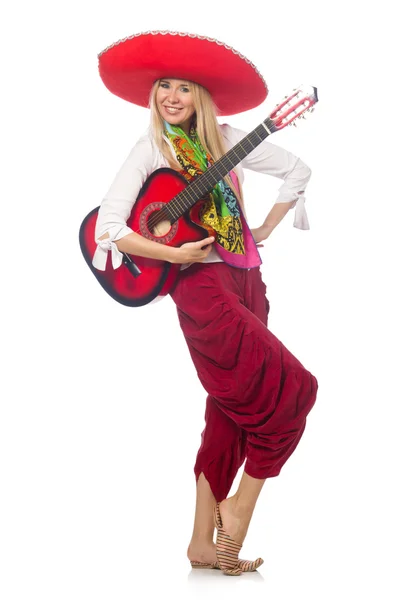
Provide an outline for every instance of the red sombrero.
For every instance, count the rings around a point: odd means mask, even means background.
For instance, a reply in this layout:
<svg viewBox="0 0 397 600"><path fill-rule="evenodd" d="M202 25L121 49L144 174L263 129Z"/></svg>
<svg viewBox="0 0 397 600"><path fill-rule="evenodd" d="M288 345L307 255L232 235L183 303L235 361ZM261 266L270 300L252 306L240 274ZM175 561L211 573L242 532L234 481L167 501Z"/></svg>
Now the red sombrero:
<svg viewBox="0 0 397 600"><path fill-rule="evenodd" d="M214 39L192 34L166 31L151 31L136 34L118 41L107 48L98 55L100 75L106 87L114 94L139 106L148 107L149 94L154 81L164 77L189 80L204 86L210 93L222 116L239 113L254 108L264 101L268 93L266 82L257 69L247 58L229 46Z"/></svg>

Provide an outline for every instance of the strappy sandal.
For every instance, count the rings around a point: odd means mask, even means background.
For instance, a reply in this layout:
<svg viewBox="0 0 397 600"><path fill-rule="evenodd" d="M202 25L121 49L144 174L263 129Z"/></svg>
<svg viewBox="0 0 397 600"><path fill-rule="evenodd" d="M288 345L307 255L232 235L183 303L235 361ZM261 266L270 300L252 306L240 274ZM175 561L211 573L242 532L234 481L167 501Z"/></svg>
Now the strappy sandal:
<svg viewBox="0 0 397 600"><path fill-rule="evenodd" d="M264 562L262 558L259 558L254 561L250 561L242 559L239 559L237 565L241 570L243 572L252 572L257 570ZM213 563L203 563L195 561L190 561L192 568L197 569L214 569L221 570L221 568L217 562Z"/></svg>
<svg viewBox="0 0 397 600"><path fill-rule="evenodd" d="M221 503L217 503L214 509L214 520L217 530L216 547L218 568L220 568L226 575L241 575L242 572L249 572L254 571L264 563L263 559L259 558L254 561L250 561L239 559L238 556L243 545L236 542L224 531L220 513L219 504Z"/></svg>
<svg viewBox="0 0 397 600"><path fill-rule="evenodd" d="M217 562L213 563L205 563L194 561L190 561L191 565L193 569L217 569L221 568L219 567Z"/></svg>
<svg viewBox="0 0 397 600"><path fill-rule="evenodd" d="M214 510L214 521L217 529L216 544L217 561L223 573L227 575L237 576L241 575L242 571L238 566L238 555L243 545L236 542L224 531L219 508L219 503L216 503Z"/></svg>

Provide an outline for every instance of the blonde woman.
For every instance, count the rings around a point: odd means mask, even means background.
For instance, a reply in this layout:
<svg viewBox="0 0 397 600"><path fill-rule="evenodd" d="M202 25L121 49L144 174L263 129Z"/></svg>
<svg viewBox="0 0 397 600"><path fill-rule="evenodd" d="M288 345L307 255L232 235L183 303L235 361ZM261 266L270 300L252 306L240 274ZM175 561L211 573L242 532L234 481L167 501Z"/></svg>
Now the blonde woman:
<svg viewBox="0 0 397 600"><path fill-rule="evenodd" d="M200 212L201 222L217 232L213 237L174 248L151 241L132 231L126 223L142 186L155 170L165 167L175 169L191 183L247 134L228 125L218 125L217 115L235 114L261 104L267 95L266 84L256 68L242 55L217 41L197 36L167 32L145 32L117 42L99 55L100 76L111 92L138 105L151 107L151 125L134 146L101 204L95 230L97 247L93 260L94 267L104 270L108 252L112 254L113 269L120 266L122 252L182 265L176 285L171 294L176 306L180 324L199 378L207 394L204 430L194 469L197 487L195 522L187 554L194 568L218 568L229 575L255 570L263 560L247 561L238 557L258 498L267 477L276 477L302 437L308 414L315 402L318 385L316 379L267 328L269 305L261 275L257 244L266 239L290 209L295 207L294 226L308 230L304 193L311 171L302 161L285 150L266 141L260 144L207 194ZM244 167L283 179L276 202L261 227L250 231L246 218L242 190ZM236 493L228 497L235 475L245 461L244 471ZM218 532L214 544L214 524Z"/></svg>

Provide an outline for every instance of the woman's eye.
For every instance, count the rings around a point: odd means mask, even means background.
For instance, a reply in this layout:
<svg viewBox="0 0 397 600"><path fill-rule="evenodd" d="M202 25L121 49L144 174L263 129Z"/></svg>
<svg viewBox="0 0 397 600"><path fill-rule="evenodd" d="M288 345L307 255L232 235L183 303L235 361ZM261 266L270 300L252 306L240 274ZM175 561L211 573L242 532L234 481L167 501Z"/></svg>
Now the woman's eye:
<svg viewBox="0 0 397 600"><path fill-rule="evenodd" d="M164 82L160 84L160 88L161 87L165 89L169 89L170 87L171 86L167 83L164 83ZM180 89L181 91L185 93L189 93L190 91L191 90L187 87L183 86Z"/></svg>

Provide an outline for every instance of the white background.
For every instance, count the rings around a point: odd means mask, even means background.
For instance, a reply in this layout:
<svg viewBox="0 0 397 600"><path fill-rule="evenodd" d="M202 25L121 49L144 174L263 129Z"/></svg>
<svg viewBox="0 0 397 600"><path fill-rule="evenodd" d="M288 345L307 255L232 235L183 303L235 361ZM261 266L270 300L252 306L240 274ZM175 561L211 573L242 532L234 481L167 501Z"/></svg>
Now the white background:
<svg viewBox="0 0 397 600"><path fill-rule="evenodd" d="M271 600L376 598L395 600L395 455L396 382L395 377L395 234L396 218L395 153L395 49L392 45L393 21L385 3L311 2L257 3L247 0L233 8L229 2L112 2L18 3L1 11L1 114L2 344L3 366L0 429L0 593L2 600L26 599L89 600L163 597L183 598L253 595ZM222 40L248 57L265 76L271 92L262 107L222 120L247 131L253 129L293 87L302 82L318 86L320 103L306 122L273 135L271 140L300 156L313 170L306 203L311 230L296 230L292 210L264 244L262 270L271 306L269 328L319 380L318 397L300 444L279 477L266 482L244 544L244 558L264 557L265 563L258 573L230 579L219 572L191 571L186 555L194 514L195 488L193 467L203 425L205 395L190 361L171 299L136 310L117 304L101 289L84 262L78 244L79 225L86 214L100 202L129 151L148 123L148 112L109 94L97 73L97 53L119 39L138 32L156 29L193 32ZM276 197L279 181L247 171L245 193L251 227L262 224Z"/></svg>

